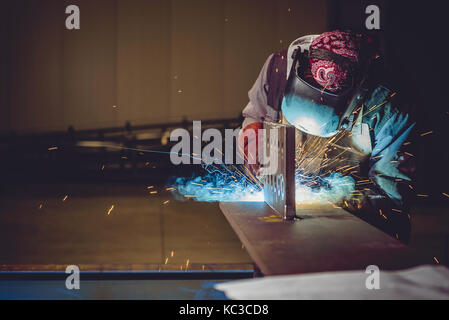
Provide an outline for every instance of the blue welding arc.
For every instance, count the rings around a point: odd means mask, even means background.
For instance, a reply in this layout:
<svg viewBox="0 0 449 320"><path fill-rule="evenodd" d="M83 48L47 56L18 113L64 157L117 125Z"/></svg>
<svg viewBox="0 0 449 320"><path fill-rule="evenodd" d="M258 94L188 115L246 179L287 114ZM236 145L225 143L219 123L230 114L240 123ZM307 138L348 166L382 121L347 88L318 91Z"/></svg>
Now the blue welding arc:
<svg viewBox="0 0 449 320"><path fill-rule="evenodd" d="M107 145L99 144L95 146L98 147L113 148L120 149L133 151L140 152L152 153L165 154L176 154L180 155L187 156L191 157L193 159L197 159L201 160L203 159L199 157L195 157L189 154L184 154L182 153L180 154L176 152L161 151L155 150L150 150L131 148L119 146Z"/></svg>

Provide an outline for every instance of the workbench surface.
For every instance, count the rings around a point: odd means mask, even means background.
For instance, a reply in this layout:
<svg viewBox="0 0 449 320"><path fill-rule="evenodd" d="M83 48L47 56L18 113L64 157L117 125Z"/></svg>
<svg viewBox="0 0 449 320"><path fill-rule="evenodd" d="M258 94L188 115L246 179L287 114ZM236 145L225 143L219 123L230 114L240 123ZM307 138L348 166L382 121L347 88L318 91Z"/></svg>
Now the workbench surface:
<svg viewBox="0 0 449 320"><path fill-rule="evenodd" d="M264 202L222 202L220 208L244 245L256 265L265 276L287 274L364 269L370 265L376 265L381 269L400 269L433 262L429 258L422 255L376 228L342 209L331 206L326 206L303 208L297 208L297 214L301 219L293 221L284 221L274 215L274 211Z"/></svg>

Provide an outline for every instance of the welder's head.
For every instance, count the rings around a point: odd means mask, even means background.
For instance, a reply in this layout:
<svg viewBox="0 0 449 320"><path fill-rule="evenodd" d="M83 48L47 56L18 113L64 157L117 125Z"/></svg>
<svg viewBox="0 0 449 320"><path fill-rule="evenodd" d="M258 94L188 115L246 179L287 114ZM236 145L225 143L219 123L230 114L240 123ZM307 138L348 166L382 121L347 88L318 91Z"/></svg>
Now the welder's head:
<svg viewBox="0 0 449 320"><path fill-rule="evenodd" d="M359 36L348 32L334 31L324 33L316 38L310 46L309 51L302 52L298 51L295 56L285 90L282 106L282 111L286 120L300 130L313 135L323 137L329 137L335 135L339 130L341 118L347 107L348 101L354 90L355 80L359 59Z"/></svg>

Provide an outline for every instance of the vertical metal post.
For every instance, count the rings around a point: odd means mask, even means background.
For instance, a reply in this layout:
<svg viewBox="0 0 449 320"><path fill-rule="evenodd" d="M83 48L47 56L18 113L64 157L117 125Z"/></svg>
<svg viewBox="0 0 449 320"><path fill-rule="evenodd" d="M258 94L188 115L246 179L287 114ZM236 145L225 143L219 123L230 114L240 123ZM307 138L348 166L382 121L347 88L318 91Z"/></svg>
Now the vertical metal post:
<svg viewBox="0 0 449 320"><path fill-rule="evenodd" d="M264 192L265 202L286 220L292 220L296 217L295 194L295 128L290 125L268 122L264 122L265 135L264 136ZM276 130L278 134L272 134L270 130Z"/></svg>

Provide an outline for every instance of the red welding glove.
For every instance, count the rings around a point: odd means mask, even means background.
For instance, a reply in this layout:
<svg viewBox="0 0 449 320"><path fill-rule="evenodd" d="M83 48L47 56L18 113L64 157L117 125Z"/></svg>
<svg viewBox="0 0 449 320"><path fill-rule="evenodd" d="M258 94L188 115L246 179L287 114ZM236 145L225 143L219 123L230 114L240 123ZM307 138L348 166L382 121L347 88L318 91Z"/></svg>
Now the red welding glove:
<svg viewBox="0 0 449 320"><path fill-rule="evenodd" d="M242 130L239 135L238 142L239 149L245 160L245 164L250 170L256 177L259 173L260 165L258 149L260 148L259 143L260 145L263 141L263 123L259 122L255 122L248 125Z"/></svg>

